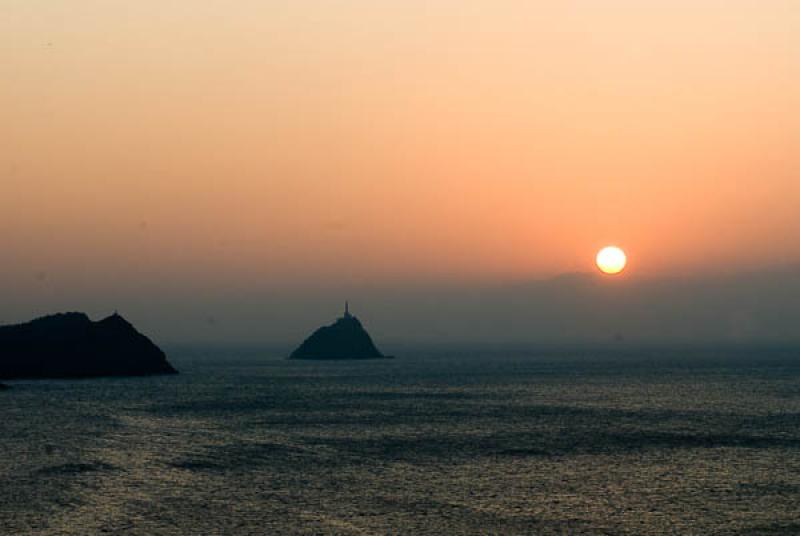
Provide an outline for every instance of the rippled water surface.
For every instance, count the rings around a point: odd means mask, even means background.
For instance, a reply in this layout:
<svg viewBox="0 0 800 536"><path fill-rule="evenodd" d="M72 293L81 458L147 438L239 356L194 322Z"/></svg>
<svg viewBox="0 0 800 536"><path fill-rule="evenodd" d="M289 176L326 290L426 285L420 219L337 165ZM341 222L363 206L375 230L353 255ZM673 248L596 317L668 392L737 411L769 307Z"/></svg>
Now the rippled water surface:
<svg viewBox="0 0 800 536"><path fill-rule="evenodd" d="M285 361L268 352L183 349L170 352L182 375L175 377L66 381L12 382L12 390L0 392L0 533L45 535L136 534L800 534L800 351L791 349L561 352L519 354L411 353L393 361L310 363Z"/></svg>

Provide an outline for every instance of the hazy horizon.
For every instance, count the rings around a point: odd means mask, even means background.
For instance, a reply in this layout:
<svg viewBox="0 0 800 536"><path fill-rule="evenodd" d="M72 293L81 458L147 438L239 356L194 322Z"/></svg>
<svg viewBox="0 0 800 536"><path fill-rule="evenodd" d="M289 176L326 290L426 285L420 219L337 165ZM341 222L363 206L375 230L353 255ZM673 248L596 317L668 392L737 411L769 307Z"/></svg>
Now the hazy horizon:
<svg viewBox="0 0 800 536"><path fill-rule="evenodd" d="M800 265L777 269L702 276L608 278L594 272L571 273L545 279L487 284L367 285L347 284L306 288L266 286L235 291L222 288L202 289L190 286L158 289L159 305L153 304L146 289L105 288L101 297L93 299L77 289L57 289L42 280L40 292L5 300L0 312L1 324L16 323L53 312L83 311L96 320L117 310L157 342L169 344L197 343L289 345L299 343L312 330L341 316L344 300L350 300L352 312L359 317L379 344L487 343L492 344L557 344L614 342L618 334L628 343L800 343L797 320L800 316Z"/></svg>

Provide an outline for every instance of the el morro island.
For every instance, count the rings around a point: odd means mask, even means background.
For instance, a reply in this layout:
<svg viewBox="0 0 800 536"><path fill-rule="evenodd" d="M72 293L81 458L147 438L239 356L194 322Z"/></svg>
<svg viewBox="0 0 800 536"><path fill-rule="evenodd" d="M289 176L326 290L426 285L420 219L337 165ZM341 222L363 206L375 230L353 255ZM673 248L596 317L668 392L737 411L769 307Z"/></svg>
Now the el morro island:
<svg viewBox="0 0 800 536"><path fill-rule="evenodd" d="M346 301L343 316L330 325L319 328L306 339L295 351L290 354L289 359L322 360L360 360L393 358L383 354L378 350L370 336L357 317L351 314L349 310L349 303Z"/></svg>

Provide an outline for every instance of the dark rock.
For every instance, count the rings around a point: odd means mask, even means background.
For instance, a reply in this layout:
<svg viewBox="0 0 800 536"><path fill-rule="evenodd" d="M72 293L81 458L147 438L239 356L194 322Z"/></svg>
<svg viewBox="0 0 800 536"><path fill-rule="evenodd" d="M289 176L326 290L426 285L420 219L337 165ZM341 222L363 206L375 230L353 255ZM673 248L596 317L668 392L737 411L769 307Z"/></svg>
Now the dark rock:
<svg viewBox="0 0 800 536"><path fill-rule="evenodd" d="M340 318L333 324L318 329L298 348L290 355L290 359L328 360L351 359L374 359L387 358L375 346L370 336L357 318L349 313L349 309L346 304L344 316Z"/></svg>
<svg viewBox="0 0 800 536"><path fill-rule="evenodd" d="M0 391L9 389L9 387L7 385L1 384L0 385Z"/></svg>
<svg viewBox="0 0 800 536"><path fill-rule="evenodd" d="M137 376L178 373L168 362L165 353L118 314L93 323L84 313L67 313L43 317L24 324L0 327L0 378L65 378L115 376Z"/></svg>

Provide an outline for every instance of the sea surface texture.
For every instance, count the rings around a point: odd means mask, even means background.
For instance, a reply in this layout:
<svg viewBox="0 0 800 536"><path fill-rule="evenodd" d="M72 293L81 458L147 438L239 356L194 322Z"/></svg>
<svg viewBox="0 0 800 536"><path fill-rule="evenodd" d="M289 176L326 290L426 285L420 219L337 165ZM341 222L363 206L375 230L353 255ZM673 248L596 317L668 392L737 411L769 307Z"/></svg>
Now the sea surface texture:
<svg viewBox="0 0 800 536"><path fill-rule="evenodd" d="M150 378L10 382L12 389L0 393L0 535L408 534L731 534L800 534L800 349L622 349L510 352L392 350L399 359L362 362L302 362L279 359L277 352L185 349L168 352L182 375Z"/></svg>

